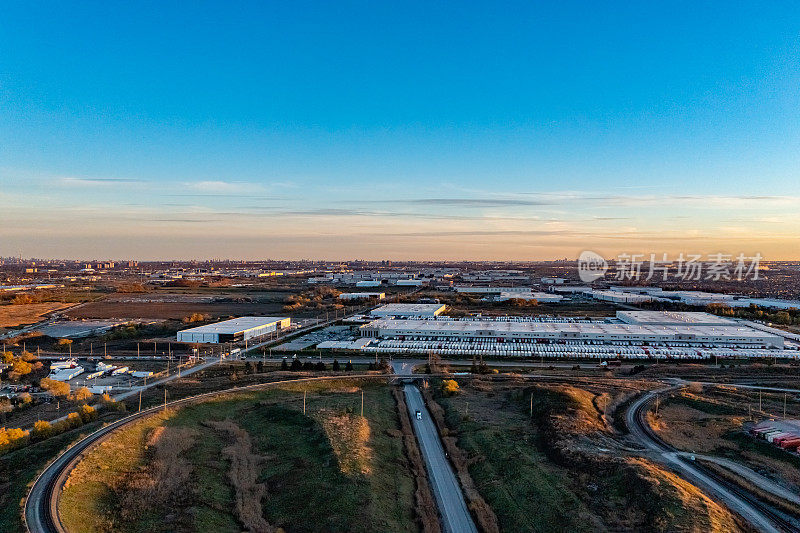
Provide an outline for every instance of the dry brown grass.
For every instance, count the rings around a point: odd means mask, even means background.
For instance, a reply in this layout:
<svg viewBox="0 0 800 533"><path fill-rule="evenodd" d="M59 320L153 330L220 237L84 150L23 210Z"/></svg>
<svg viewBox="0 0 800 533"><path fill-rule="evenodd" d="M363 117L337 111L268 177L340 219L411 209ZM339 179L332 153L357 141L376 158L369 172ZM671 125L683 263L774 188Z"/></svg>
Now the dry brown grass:
<svg viewBox="0 0 800 533"><path fill-rule="evenodd" d="M648 412L648 421L662 439L679 449L701 453L711 453L726 443L722 436L732 430L740 429L745 417L716 416L684 405L668 405L659 409L659 414L657 418L652 415L652 411Z"/></svg>
<svg viewBox="0 0 800 533"><path fill-rule="evenodd" d="M496 515L480 494L468 470L469 466L474 459L470 459L457 445L457 437L451 436L445 422L444 410L432 397L428 389L424 389L422 394L441 437L451 463L455 469L468 506L476 521L480 530L486 533L494 533L500 530Z"/></svg>
<svg viewBox="0 0 800 533"><path fill-rule="evenodd" d="M709 498L699 489L676 475L646 460L633 458L628 460L630 464L634 466L641 476L650 483L656 493L666 490L673 490L682 508L690 515L695 517L695 531L704 531L725 533L744 530L742 525L732 513Z"/></svg>
<svg viewBox="0 0 800 533"><path fill-rule="evenodd" d="M120 483L116 490L122 520L135 520L149 509L155 508L159 509L170 508L177 510L186 508L191 501L192 493L189 482L192 474L192 466L182 455L193 446L199 432L192 429L159 426L150 431L145 440L146 445L145 452L149 459L148 463L142 469L129 473ZM184 520L177 519L175 530L186 530L191 524L184 516Z"/></svg>
<svg viewBox="0 0 800 533"><path fill-rule="evenodd" d="M342 472L347 475L361 474L366 475L371 473L372 458L373 454L372 450L368 445L370 437L370 425L365 417L348 414L337 414L328 409L323 409L313 415L320 423L329 439L333 450L337 458Z"/></svg>
<svg viewBox="0 0 800 533"><path fill-rule="evenodd" d="M218 422L207 422L207 425L219 432L227 434L232 443L223 449L223 453L230 461L229 480L235 491L236 513L239 520L246 530L255 533L273 533L274 529L263 516L261 501L267 496L267 488L265 484L257 482L261 469L260 465L268 458L253 453L250 435L230 419Z"/></svg>
<svg viewBox="0 0 800 533"><path fill-rule="evenodd" d="M42 316L47 314L70 306L71 304L59 302L44 302L40 303L35 303L19 305L6 305L0 306L0 327L6 328L35 323L42 319Z"/></svg>
<svg viewBox="0 0 800 533"><path fill-rule="evenodd" d="M438 533L442 530L439 521L437 507L431 491L422 457L413 431L403 393L396 388L391 391L397 404L401 429L407 457L410 463L415 482L415 510L420 524L424 533Z"/></svg>

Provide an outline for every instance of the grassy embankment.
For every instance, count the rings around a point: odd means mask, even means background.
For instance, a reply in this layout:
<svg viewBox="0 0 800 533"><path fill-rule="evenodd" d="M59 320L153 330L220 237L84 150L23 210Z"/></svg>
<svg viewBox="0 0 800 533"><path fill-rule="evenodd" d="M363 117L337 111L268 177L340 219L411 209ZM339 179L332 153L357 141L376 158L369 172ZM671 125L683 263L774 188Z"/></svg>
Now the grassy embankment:
<svg viewBox="0 0 800 533"><path fill-rule="evenodd" d="M61 513L71 531L241 531L244 523L252 523L258 495L264 492L257 514L273 527L296 531L417 531L414 512L414 486L403 450L393 398L388 387L374 384L364 386L364 418L359 417L361 392L355 383L344 380L333 383L298 384L260 392L228 396L151 418L123 430L96 449L75 469L62 498ZM190 480L183 489L190 495L148 493L146 479L159 479L158 453L178 457L183 465L177 474ZM159 432L170 434L160 428L189 430L192 446L185 449L168 444L145 446ZM135 519L125 514L120 503L131 500L131 492L138 491L158 504L145 506ZM243 518L235 503L244 493L249 518ZM232 438L237 431L229 428L231 422L250 438ZM305 416L303 412L303 386L307 391ZM237 469L230 468L238 453ZM131 482L137 475L146 481ZM240 452L232 449L238 443Z"/></svg>
<svg viewBox="0 0 800 533"><path fill-rule="evenodd" d="M627 456L616 441L614 431L607 423L602 409L611 399L590 391L565 385L533 386L488 384L479 382L474 386L463 386L462 392L452 397L437 399L446 410L448 427L457 437L458 446L470 457L469 471L479 490L496 514L503 531L590 531L603 530L628 531L672 531L679 530L736 531L741 527L730 513L672 474L645 460ZM531 393L533 397L533 416L529 412Z"/></svg>
<svg viewBox="0 0 800 533"><path fill-rule="evenodd" d="M0 531L12 533L24 531L21 516L20 502L26 495L28 488L28 484L32 483L38 474L60 451L100 426L101 422L94 422L79 428L0 456Z"/></svg>

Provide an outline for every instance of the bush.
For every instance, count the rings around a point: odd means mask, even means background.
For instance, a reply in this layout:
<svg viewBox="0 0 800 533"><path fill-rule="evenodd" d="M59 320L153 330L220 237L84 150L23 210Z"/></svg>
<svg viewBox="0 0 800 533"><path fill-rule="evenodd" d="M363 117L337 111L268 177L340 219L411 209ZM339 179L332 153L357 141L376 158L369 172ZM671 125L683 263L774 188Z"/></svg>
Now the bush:
<svg viewBox="0 0 800 533"><path fill-rule="evenodd" d="M78 413L83 423L87 423L96 419L97 417L97 413L95 409L91 406L83 404L79 409Z"/></svg>
<svg viewBox="0 0 800 533"><path fill-rule="evenodd" d="M281 370L285 371L290 369L289 368L289 367L286 359L284 358L281 365Z"/></svg>
<svg viewBox="0 0 800 533"><path fill-rule="evenodd" d="M54 434L54 429L52 425L47 421L38 420L40 421L35 422L33 429L31 433L31 437L38 440L43 440L50 437Z"/></svg>
<svg viewBox="0 0 800 533"><path fill-rule="evenodd" d="M349 359L348 361L345 368L346 371L353 371L353 366L351 361Z"/></svg>
<svg viewBox="0 0 800 533"><path fill-rule="evenodd" d="M77 412L72 412L67 415L66 424L66 429L76 428L82 425L82 420L80 416Z"/></svg>
<svg viewBox="0 0 800 533"><path fill-rule="evenodd" d="M29 374L32 370L32 365L26 361L17 358L14 362L12 367L13 371L20 375L20 376Z"/></svg>
<svg viewBox="0 0 800 533"><path fill-rule="evenodd" d="M68 383L62 382L48 378L43 378L40 382L40 387L45 390L49 391L53 396L58 397L67 397L70 393L70 387Z"/></svg>
<svg viewBox="0 0 800 533"><path fill-rule="evenodd" d="M320 361L315 365L315 370L320 371L325 371L327 368L324 362Z"/></svg>
<svg viewBox="0 0 800 533"><path fill-rule="evenodd" d="M19 428L0 428L0 451L5 452L23 446L26 442L28 438L28 432L25 431Z"/></svg>
<svg viewBox="0 0 800 533"><path fill-rule="evenodd" d="M85 402L89 400L93 395L87 387L82 387L76 391L73 396L73 399L78 402Z"/></svg>
<svg viewBox="0 0 800 533"><path fill-rule="evenodd" d="M451 380L443 380L441 387L442 391L445 396L451 396L459 392L460 388L458 384L455 380Z"/></svg>
<svg viewBox="0 0 800 533"><path fill-rule="evenodd" d="M340 365L338 361L338 359L334 359L332 367L333 372L334 371L340 371Z"/></svg>
<svg viewBox="0 0 800 533"><path fill-rule="evenodd" d="M297 359L292 360L291 369L293 371L299 371L303 369L302 363Z"/></svg>
<svg viewBox="0 0 800 533"><path fill-rule="evenodd" d="M18 404L22 406L26 406L32 403L32 397L29 393L25 392L21 393L17 397Z"/></svg>

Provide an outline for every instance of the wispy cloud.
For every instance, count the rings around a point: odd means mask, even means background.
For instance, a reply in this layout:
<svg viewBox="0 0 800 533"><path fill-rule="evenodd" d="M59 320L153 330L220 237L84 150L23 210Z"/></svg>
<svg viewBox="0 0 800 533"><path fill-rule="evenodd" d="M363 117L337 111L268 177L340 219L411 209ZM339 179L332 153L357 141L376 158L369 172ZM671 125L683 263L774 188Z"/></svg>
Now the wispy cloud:
<svg viewBox="0 0 800 533"><path fill-rule="evenodd" d="M243 182L216 180L205 180L204 181L190 182L186 183L187 187L193 190L208 193L243 193L248 191L257 191L261 189L261 185Z"/></svg>
<svg viewBox="0 0 800 533"><path fill-rule="evenodd" d="M65 177L60 180L62 184L69 186L78 186L82 187L93 186L109 186L117 184L123 184L144 183L146 180L129 178L94 178L72 177Z"/></svg>
<svg viewBox="0 0 800 533"><path fill-rule="evenodd" d="M531 206L552 205L553 202L546 200L537 200L513 198L514 199L502 198L431 198L423 199L388 200L384 202L391 203L429 206L450 207L473 207L477 208L494 207L525 206Z"/></svg>

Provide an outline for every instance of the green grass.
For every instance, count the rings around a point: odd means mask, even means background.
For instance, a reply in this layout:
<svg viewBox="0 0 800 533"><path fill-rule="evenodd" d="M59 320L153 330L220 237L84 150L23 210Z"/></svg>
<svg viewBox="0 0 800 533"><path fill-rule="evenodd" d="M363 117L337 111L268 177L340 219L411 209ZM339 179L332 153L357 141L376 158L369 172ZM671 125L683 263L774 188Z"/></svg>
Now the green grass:
<svg viewBox="0 0 800 533"><path fill-rule="evenodd" d="M193 500L190 511L196 531L241 532L241 527L234 513L234 493L228 481L229 465L221 450L227 445L226 436L202 425L203 421L230 419L249 432L253 443L253 451L268 458L263 464L260 481L267 485L268 495L262 503L265 516L272 525L292 531L416 531L413 496L414 486L404 455L402 439L391 431L399 426L390 387L371 383L364 386L365 416L369 424L368 446L372 451L369 473L343 473L330 441L337 436L327 434L321 422L325 416L356 417L360 411L361 391L353 388L356 382L343 380L334 382L318 382L223 396L213 400L183 408L168 418L155 417L115 434L103 451L129 448L132 452L109 458L107 453L88 455L77 478L82 482L67 489L62 498L61 511L65 521L74 526L70 531L102 531L113 521L115 531L168 532L167 509L155 509L131 523L120 523L111 486L127 472L141 467L144 457L141 452L147 430L160 424L198 428L201 435L185 456L194 466ZM303 411L303 388L307 388L306 415Z"/></svg>
<svg viewBox="0 0 800 533"><path fill-rule="evenodd" d="M458 431L458 446L470 456L480 458L468 468L478 490L495 512L503 531L527 531L536 532L559 531L587 531L592 529L591 525L580 519L587 509L569 487L570 481L565 473L552 466L536 446L537 437L526 416L515 405L501 407L498 402L492 402L488 409L503 409L505 415L490 421L479 415L481 422L462 415L469 399L473 410L480 409L481 398L475 395L438 399L446 413L448 426Z"/></svg>
<svg viewBox="0 0 800 533"><path fill-rule="evenodd" d="M24 528L22 523L20 501L27 495L28 486L51 459L70 444L99 427L101 423L97 422L70 431L41 442L32 444L24 448L0 456L0 531L7 532L23 532Z"/></svg>

